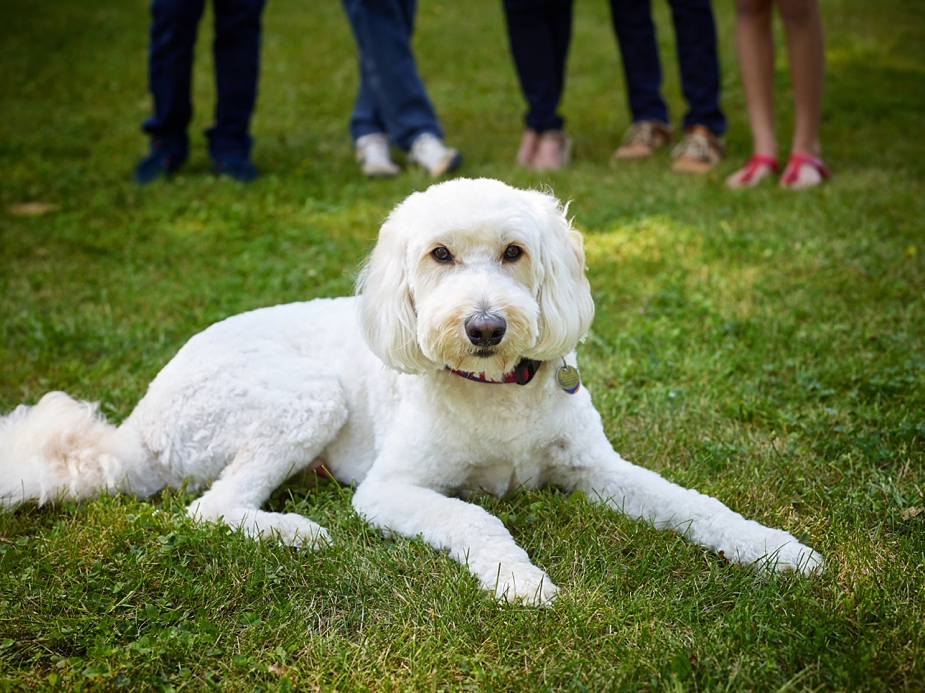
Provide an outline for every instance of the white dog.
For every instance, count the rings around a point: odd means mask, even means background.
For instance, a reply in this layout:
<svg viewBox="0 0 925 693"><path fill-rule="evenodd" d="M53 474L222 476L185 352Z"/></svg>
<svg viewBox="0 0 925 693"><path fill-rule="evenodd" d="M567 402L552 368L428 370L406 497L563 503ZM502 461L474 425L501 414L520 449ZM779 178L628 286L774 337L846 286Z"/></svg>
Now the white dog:
<svg viewBox="0 0 925 693"><path fill-rule="evenodd" d="M787 533L745 519L717 500L680 487L626 461L612 449L587 390L579 386L573 351L592 323L593 311L580 236L555 198L539 192L518 190L496 181L456 179L410 196L389 215L359 280L357 297L317 300L256 310L221 321L190 340L157 376L131 415L117 429L103 421L92 404L76 402L63 393L49 393L34 407L21 406L0 420L0 496L8 507L26 499L85 498L102 490L149 495L167 486L207 490L188 507L193 518L223 522L256 537L275 536L289 545L318 545L328 541L325 530L303 516L260 511L272 491L294 472L323 466L339 482L356 484L354 508L377 528L407 537L418 536L467 566L483 587L501 598L543 604L553 599L558 588L515 542L501 521L459 497L475 491L497 495L547 484L574 491L660 528L672 528L734 562L809 573L822 568L822 557Z"/></svg>

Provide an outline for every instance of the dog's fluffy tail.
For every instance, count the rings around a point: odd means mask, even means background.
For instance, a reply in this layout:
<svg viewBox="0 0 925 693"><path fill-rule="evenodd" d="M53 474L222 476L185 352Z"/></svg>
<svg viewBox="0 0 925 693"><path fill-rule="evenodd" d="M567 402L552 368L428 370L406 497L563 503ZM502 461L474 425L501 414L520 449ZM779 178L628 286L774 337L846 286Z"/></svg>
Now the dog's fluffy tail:
<svg viewBox="0 0 925 693"><path fill-rule="evenodd" d="M61 391L48 393L34 406L21 405L8 415L0 418L0 508L10 508L32 499L41 504L50 501L70 499L79 500L104 492L114 493L131 491L145 496L162 488L137 431L131 426L113 427L98 413L96 404L76 401Z"/></svg>

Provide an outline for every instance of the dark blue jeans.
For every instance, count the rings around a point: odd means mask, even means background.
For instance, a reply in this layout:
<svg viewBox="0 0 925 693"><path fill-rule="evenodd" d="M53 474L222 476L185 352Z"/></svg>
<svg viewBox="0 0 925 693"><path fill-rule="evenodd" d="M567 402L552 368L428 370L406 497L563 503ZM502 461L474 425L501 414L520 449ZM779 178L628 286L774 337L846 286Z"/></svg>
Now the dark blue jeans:
<svg viewBox="0 0 925 693"><path fill-rule="evenodd" d="M562 129L565 120L557 112L565 84L565 69L571 34L572 16L572 0L504 0L503 4L510 46L521 87L528 104L525 120L526 126L539 132Z"/></svg>
<svg viewBox="0 0 925 693"><path fill-rule="evenodd" d="M360 83L350 122L350 133L354 141L365 134L386 133L397 147L407 151L418 136L427 132L443 139L443 132L417 69L411 45L416 7L416 0L343 0L343 6L352 29L358 51Z"/></svg>
<svg viewBox="0 0 925 693"><path fill-rule="evenodd" d="M231 154L248 154L253 143L248 132L256 97L259 62L261 15L266 0L214 0L215 36L213 47L217 96L214 125L206 131L211 157L216 158ZM204 0L153 0L150 10L152 17L148 58L149 88L154 100L154 114L144 121L142 129L163 146L186 154L188 147L187 128L192 117L191 88L193 53L198 24L204 9Z"/></svg>
<svg viewBox="0 0 925 693"><path fill-rule="evenodd" d="M675 31L683 94L689 106L683 120L684 127L699 124L705 126L715 134L722 135L726 129L726 119L719 105L720 78L715 25L710 0L669 0ZM667 106L660 93L662 76L657 47L655 28L652 22L650 0L610 0L613 25L619 43L629 95L629 100L633 121L658 120L669 123Z"/></svg>

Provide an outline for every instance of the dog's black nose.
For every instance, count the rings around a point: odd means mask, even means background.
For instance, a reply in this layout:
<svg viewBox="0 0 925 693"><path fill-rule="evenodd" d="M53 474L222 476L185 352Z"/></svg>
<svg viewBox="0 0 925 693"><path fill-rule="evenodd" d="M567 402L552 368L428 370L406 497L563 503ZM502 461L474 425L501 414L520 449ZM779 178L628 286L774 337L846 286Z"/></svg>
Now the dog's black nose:
<svg viewBox="0 0 925 693"><path fill-rule="evenodd" d="M501 316L489 313L479 313L469 317L464 324L467 336L472 344L481 347L489 347L498 345L502 340L506 330L506 322Z"/></svg>

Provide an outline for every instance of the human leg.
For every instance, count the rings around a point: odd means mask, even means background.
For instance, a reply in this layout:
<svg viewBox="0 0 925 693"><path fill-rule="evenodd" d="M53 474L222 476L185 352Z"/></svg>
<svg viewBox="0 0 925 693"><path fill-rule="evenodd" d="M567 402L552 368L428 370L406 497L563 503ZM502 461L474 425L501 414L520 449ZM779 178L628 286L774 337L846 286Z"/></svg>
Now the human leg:
<svg viewBox="0 0 925 693"><path fill-rule="evenodd" d="M521 87L528 104L525 122L527 127L539 133L549 130L561 130L565 120L557 113L565 78L565 64L571 32L571 16L572 0L504 0L503 4L511 50Z"/></svg>
<svg viewBox="0 0 925 693"><path fill-rule="evenodd" d="M727 184L734 188L754 185L773 173L776 167L769 165L777 160L777 142L774 132L774 52L772 28L772 0L736 0L736 42L742 81L746 97L747 110L753 141L753 154L767 164L755 167L748 164L727 179Z"/></svg>
<svg viewBox="0 0 925 693"><path fill-rule="evenodd" d="M215 38L213 46L215 65L217 96L215 123L207 132L210 142L210 152L214 155L231 151L249 153L252 143L249 133L249 125L256 99L259 70L259 60L261 25L261 15L266 0L214 0L215 20Z"/></svg>
<svg viewBox="0 0 925 693"><path fill-rule="evenodd" d="M660 93L662 75L656 40L656 33L651 14L650 0L610 0L613 27L617 38L625 75L632 118L633 122L653 120L668 124L668 108Z"/></svg>
<svg viewBox="0 0 925 693"><path fill-rule="evenodd" d="M655 27L652 21L650 0L610 0L612 22L622 60L632 120L632 124L626 132L619 147L613 154L614 160L644 158L652 155L654 151L669 142L671 133L667 106L660 93L662 76L657 47Z"/></svg>
<svg viewBox="0 0 925 693"><path fill-rule="evenodd" d="M525 116L526 127L517 156L517 162L527 166L534 166L534 160L539 158L537 165L541 170L561 168L567 161L568 138L561 132L565 121L557 111L565 84L565 67L571 34L572 0L504 0L503 4L510 47L522 91L528 103L528 110Z"/></svg>
<svg viewBox="0 0 925 693"><path fill-rule="evenodd" d="M150 7L152 20L149 33L148 68L149 89L153 99L154 113L143 122L142 129L151 137L150 152L139 164L135 172L135 181L144 184L161 175L175 172L186 159L188 151L187 127L192 117L191 88L193 52L198 23L204 9L204 0L153 0Z"/></svg>
<svg viewBox="0 0 925 693"><path fill-rule="evenodd" d="M792 147L792 152L801 163L797 165L794 179L781 181L788 187L798 189L816 186L829 176L825 166L814 165L812 159L818 160L821 150L818 133L824 77L824 42L821 15L817 0L778 0L778 6L784 25L795 108L795 126ZM789 165L795 165L793 157Z"/></svg>
<svg viewBox="0 0 925 693"><path fill-rule="evenodd" d="M720 85L720 74L715 23L710 0L669 0L676 37L678 56L683 94L688 104L688 110L683 119L684 126L702 125L708 128L714 135L721 136L726 132L726 119L719 105Z"/></svg>
<svg viewBox="0 0 925 693"><path fill-rule="evenodd" d="M683 94L688 104L688 110L683 119L684 131L681 142L674 150L673 170L694 173L705 173L712 169L725 154L725 146L721 139L726 129L725 117L719 105L720 79L715 25L710 0L669 0L675 31Z"/></svg>
<svg viewBox="0 0 925 693"><path fill-rule="evenodd" d="M385 124L381 120L377 112L375 98L361 69L357 94L349 123L349 129L355 148L356 159L363 174L369 178L390 177L400 173L400 169L391 158L390 143Z"/></svg>
<svg viewBox="0 0 925 693"><path fill-rule="evenodd" d="M261 14L266 0L214 0L215 22L215 38L213 47L217 96L214 125L206 131L209 142L209 148L217 173L226 174L239 180L250 180L258 174L249 159L252 143L249 128L257 93L261 24Z"/></svg>
<svg viewBox="0 0 925 693"><path fill-rule="evenodd" d="M411 41L416 4L414 0L343 0L343 5L357 44L364 101L358 105L364 106L373 103L375 116L397 147L407 151L419 134L428 133L442 139L443 132L419 74L411 47ZM355 108L354 117L363 122L364 113L358 113ZM354 133L354 139L368 132Z"/></svg>

